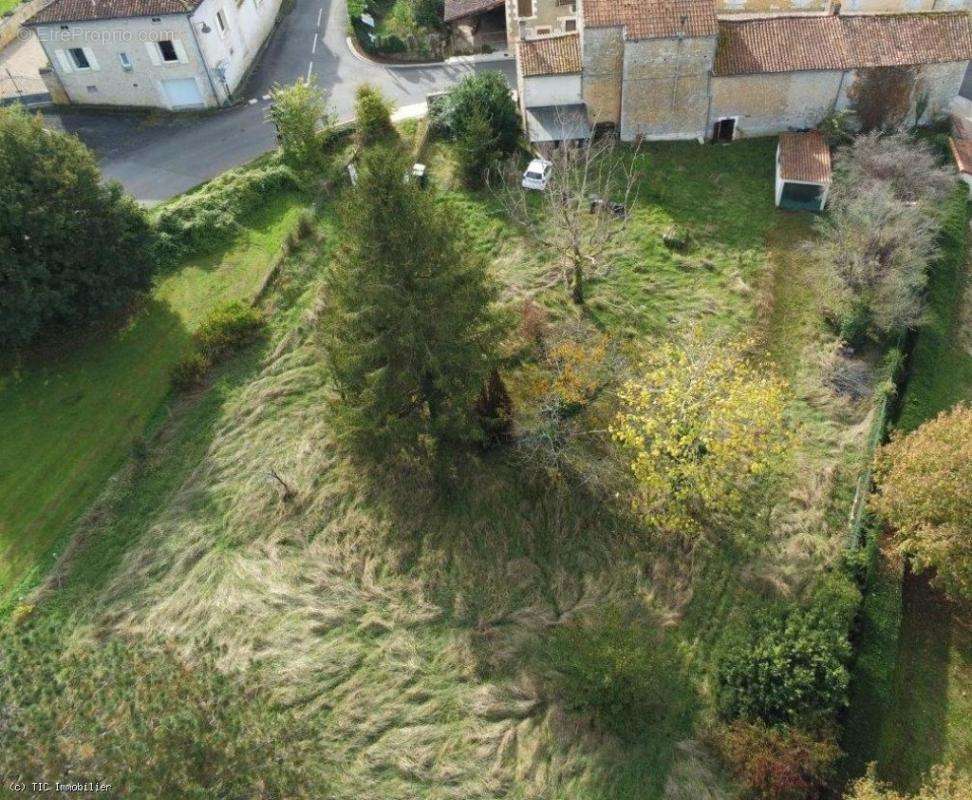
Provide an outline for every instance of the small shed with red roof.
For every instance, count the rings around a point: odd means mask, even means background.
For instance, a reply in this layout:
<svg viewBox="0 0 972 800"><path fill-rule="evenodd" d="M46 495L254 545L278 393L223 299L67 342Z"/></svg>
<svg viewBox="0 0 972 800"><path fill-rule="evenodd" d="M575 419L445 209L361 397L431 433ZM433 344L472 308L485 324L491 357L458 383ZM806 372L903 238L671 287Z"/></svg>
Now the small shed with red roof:
<svg viewBox="0 0 972 800"><path fill-rule="evenodd" d="M775 200L778 207L791 210L802 210L821 211L825 206L830 187L832 170L830 148L822 134L817 131L795 133L782 133L779 138L776 161L776 185Z"/></svg>

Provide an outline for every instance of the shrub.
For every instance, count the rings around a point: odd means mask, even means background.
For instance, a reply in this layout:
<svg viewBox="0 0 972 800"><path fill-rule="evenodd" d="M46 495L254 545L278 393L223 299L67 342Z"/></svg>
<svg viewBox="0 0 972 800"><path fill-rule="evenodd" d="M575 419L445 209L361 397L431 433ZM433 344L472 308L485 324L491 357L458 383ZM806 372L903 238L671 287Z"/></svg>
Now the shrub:
<svg viewBox="0 0 972 800"><path fill-rule="evenodd" d="M84 324L127 308L138 294L149 288L156 265L155 237L144 211L114 183L103 183L93 155L76 137L44 129L39 116L31 117L19 106L0 108L0 324L0 353L29 343L46 330Z"/></svg>
<svg viewBox="0 0 972 800"><path fill-rule="evenodd" d="M445 96L436 102L431 109L433 120L438 130L448 137L458 139L467 133L471 124L478 114L485 118L494 139L497 158L515 153L521 137L519 114L505 79L500 72L488 71L466 77Z"/></svg>
<svg viewBox="0 0 972 800"><path fill-rule="evenodd" d="M322 787L312 784L307 771L312 766L304 742L312 740L313 730L239 675L220 672L212 646L202 644L194 648L193 662L186 662L171 649L139 640L107 639L83 648L67 649L55 628L28 624L3 635L0 650L0 709L4 710L0 733L0 772L6 781L32 781L45 774L63 780L88 781L101 776L126 798L178 797L190 800L218 797L264 798L321 796Z"/></svg>
<svg viewBox="0 0 972 800"><path fill-rule="evenodd" d="M229 172L209 182L199 189L164 205L158 213L156 224L160 242L160 252L164 261L171 264L194 252L202 252L224 243L238 233L242 217L265 202L267 195L279 191L298 188L298 183L292 170L283 164L271 163L258 168L246 168Z"/></svg>
<svg viewBox="0 0 972 800"><path fill-rule="evenodd" d="M253 341L264 327L264 317L257 308L238 302L232 302L213 310L195 332L195 340L200 352L211 362L228 350L240 347Z"/></svg>
<svg viewBox="0 0 972 800"><path fill-rule="evenodd" d="M830 213L817 222L819 236L809 248L810 254L826 272L829 283L830 306L846 336L856 336L852 343L858 344L863 332L877 342L918 324L922 313L921 295L927 279L927 266L936 253L936 240L940 227L938 220L921 206L898 199L888 181L870 182L867 192L857 192L853 186L835 184Z"/></svg>
<svg viewBox="0 0 972 800"><path fill-rule="evenodd" d="M391 108L389 103L377 89L367 84L363 84L357 88L355 109L357 126L357 138L359 145L366 146L393 136L395 132L391 120Z"/></svg>
<svg viewBox="0 0 972 800"><path fill-rule="evenodd" d="M212 363L201 353L193 349L178 361L172 371L171 380L174 387L178 390L187 390L199 385Z"/></svg>
<svg viewBox="0 0 972 800"><path fill-rule="evenodd" d="M835 169L835 180L843 194L868 194L874 183L882 183L889 187L893 196L901 201L922 203L929 213L935 213L941 203L954 188L956 180L952 171L940 165L938 157L928 142L916 139L905 132L883 135L874 132L854 138L851 144L838 152Z"/></svg>
<svg viewBox="0 0 972 800"><path fill-rule="evenodd" d="M284 163L303 175L313 175L323 171L327 161L324 146L327 131L333 124L334 118L327 110L327 96L313 78L309 81L299 80L288 86L275 85L271 91L271 105L267 115L276 128L278 141L282 150Z"/></svg>
<svg viewBox="0 0 972 800"><path fill-rule="evenodd" d="M716 742L721 757L732 774L753 800L806 800L819 795L840 752L836 745L829 739L819 741L799 730L786 726L773 727L737 721L718 732Z"/></svg>
<svg viewBox="0 0 972 800"><path fill-rule="evenodd" d="M671 639L646 620L621 613L618 609L609 608L591 617L556 627L546 642L546 656L554 670L553 681L566 707L575 711L591 714L602 729L620 737L629 739L641 735L661 720L690 714L694 701L693 690L686 677L684 663Z"/></svg>
<svg viewBox="0 0 972 800"><path fill-rule="evenodd" d="M897 436L878 453L876 475L876 491L872 499L872 507L890 528L890 541L897 555L912 559L919 568L935 569L935 582L955 599L972 599L972 407L959 405L928 421L906 436Z"/></svg>
<svg viewBox="0 0 972 800"><path fill-rule="evenodd" d="M867 775L853 783L845 796L845 800L972 800L972 774L962 771L957 771L952 764L933 766L918 793L907 797L894 790L889 786L877 780L875 772L875 764L869 764Z"/></svg>
<svg viewBox="0 0 972 800"><path fill-rule="evenodd" d="M717 699L721 715L728 720L740 719L768 724L817 724L826 719L844 703L849 676L845 665L850 655L846 627L821 603L810 608L785 607L756 614L747 626L731 635L718 658L716 669Z"/></svg>
<svg viewBox="0 0 972 800"><path fill-rule="evenodd" d="M904 123L912 108L912 99L916 81L916 71L914 67L906 66L893 66L861 69L857 71L857 78L848 91L850 105L865 132L876 130L880 131L893 129Z"/></svg>

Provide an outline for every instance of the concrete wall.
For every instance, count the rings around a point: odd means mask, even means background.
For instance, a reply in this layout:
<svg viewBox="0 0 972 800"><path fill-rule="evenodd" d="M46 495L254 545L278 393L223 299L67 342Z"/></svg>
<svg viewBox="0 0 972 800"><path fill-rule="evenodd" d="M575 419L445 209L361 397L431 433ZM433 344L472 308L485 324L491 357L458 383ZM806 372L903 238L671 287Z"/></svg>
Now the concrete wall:
<svg viewBox="0 0 972 800"><path fill-rule="evenodd" d="M217 81L221 83L218 67L222 67L230 93L235 91L263 43L272 30L282 0L204 0L191 17L198 31L204 21L211 30L210 34L198 34L199 43ZM222 34L215 18L221 10L228 24L228 30Z"/></svg>
<svg viewBox="0 0 972 800"><path fill-rule="evenodd" d="M736 117L736 138L777 133L791 129L812 128L834 108L842 73L838 71L818 71L712 78L712 100L706 136L711 138L713 126L718 119Z"/></svg>
<svg viewBox="0 0 972 800"><path fill-rule="evenodd" d="M891 13L933 11L957 10L968 7L967 0L842 0L841 12L845 14L866 13Z"/></svg>
<svg viewBox="0 0 972 800"><path fill-rule="evenodd" d="M737 117L735 137L767 135L789 130L813 128L835 108L841 110L849 108L848 91L858 77L855 71L816 71L730 77L713 77L712 82L712 102L706 134L711 138L713 125L721 118ZM925 123L946 115L951 101L960 91L968 62L926 65L919 68L915 99L922 94L926 95L927 103L920 122ZM906 121L914 124L914 98L912 114Z"/></svg>
<svg viewBox="0 0 972 800"><path fill-rule="evenodd" d="M23 24L29 19L52 2L52 0L31 0L31 2L19 5L14 8L10 17L0 18L0 49L4 48L16 39Z"/></svg>
<svg viewBox="0 0 972 800"><path fill-rule="evenodd" d="M205 105L218 105L219 99L211 86L196 46L188 16L169 15L156 18L133 18L35 27L35 31L71 103L134 106L169 107L160 82L166 79L194 78ZM172 39L181 57L179 62L154 64L151 54L158 40ZM68 48L82 47L95 60L90 70L65 69ZM133 70L125 72L120 61L120 53L126 53L131 61Z"/></svg>
<svg viewBox="0 0 972 800"><path fill-rule="evenodd" d="M523 78L523 105L527 107L572 105L582 103L581 78L580 74L570 75L543 76L527 77Z"/></svg>
<svg viewBox="0 0 972 800"><path fill-rule="evenodd" d="M704 136L709 102L709 78L715 51L715 38L689 38L684 40L664 39L625 42L624 53L620 135L623 140L630 141L640 136L653 139L686 139Z"/></svg>
<svg viewBox="0 0 972 800"><path fill-rule="evenodd" d="M826 13L830 10L831 0L716 0L716 13L720 16L730 16L734 14L773 13L782 14L805 13Z"/></svg>
<svg viewBox="0 0 972 800"><path fill-rule="evenodd" d="M583 95L588 108L588 115L592 124L603 123L620 124L622 91L620 77L623 71L624 47L622 27L610 28L585 29L582 37Z"/></svg>

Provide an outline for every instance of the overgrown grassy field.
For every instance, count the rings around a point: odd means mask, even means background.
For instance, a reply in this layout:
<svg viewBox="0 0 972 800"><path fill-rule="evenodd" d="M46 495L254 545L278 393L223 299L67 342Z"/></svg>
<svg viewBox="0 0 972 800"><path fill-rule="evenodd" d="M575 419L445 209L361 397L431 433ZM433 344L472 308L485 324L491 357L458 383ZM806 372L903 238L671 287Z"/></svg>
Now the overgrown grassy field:
<svg viewBox="0 0 972 800"><path fill-rule="evenodd" d="M0 0L0 15L7 11L11 11L15 9L19 4L19 0Z"/></svg>
<svg viewBox="0 0 972 800"><path fill-rule="evenodd" d="M967 690L972 680L972 637L967 626L954 617L954 610L919 576L903 575L880 557L862 612L862 632L844 746L848 753L847 775L861 774L867 762L876 760L880 774L903 790L915 791L930 767L945 760L967 769L972 767L972 700ZM917 339L897 427L905 433L958 402L972 401L972 295L970 291L966 200L963 190L949 204L942 257L930 273L928 318Z"/></svg>
<svg viewBox="0 0 972 800"><path fill-rule="evenodd" d="M698 736L711 716L709 660L729 621L774 596L799 597L840 553L871 401L840 396L830 384L836 342L820 318L815 268L799 254L799 243L812 234L810 217L778 212L772 202L775 140L750 140L723 146L653 144L637 156L643 170L628 236L612 255L610 271L589 283L589 319L606 333L642 348L697 326L714 335L746 334L777 363L793 387L792 417L801 435L786 500L773 514L775 536L764 554L676 562L647 537L636 519L571 484L525 474L503 450L464 456L449 496L403 479L370 480L338 454L327 420L328 384L315 336L315 304L339 229L326 206L318 221L320 241L309 239L286 261L266 303L271 325L267 340L219 368L206 391L175 399L165 420L153 428L145 457L129 461L99 498L36 599L36 610L63 623L65 641L123 633L163 636L190 654L199 637L214 639L226 665L243 666L281 703L312 720L316 764L307 784L336 798L526 798L711 800L728 796L723 778ZM553 665L544 645L552 628L606 602L636 598L658 615L688 660L688 681L646 733L624 745L562 706L548 679ZM579 315L545 259L506 218L496 196L455 189L450 148L434 143L428 155L434 180L465 225L470 245L488 257L511 311L531 297L559 322ZM673 222L687 230L691 244L683 253L666 249L660 235ZM297 492L286 502L267 474L274 468Z"/></svg>
<svg viewBox="0 0 972 800"><path fill-rule="evenodd" d="M169 372L181 355L194 328L216 304L254 296L286 234L291 230L301 206L297 197L282 195L272 198L247 222L245 231L227 247L190 261L161 276L146 302L127 319L107 323L102 329L82 332L47 344L0 372L0 427L4 432L0 466L0 602L30 587L48 568L71 525L85 512L129 453L134 439L140 436L169 390Z"/></svg>

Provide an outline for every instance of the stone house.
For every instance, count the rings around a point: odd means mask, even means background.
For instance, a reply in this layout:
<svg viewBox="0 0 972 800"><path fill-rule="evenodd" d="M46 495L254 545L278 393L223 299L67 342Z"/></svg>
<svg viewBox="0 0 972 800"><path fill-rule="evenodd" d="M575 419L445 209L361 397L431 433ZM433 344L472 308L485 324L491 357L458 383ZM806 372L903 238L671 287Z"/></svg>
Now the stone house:
<svg viewBox="0 0 972 800"><path fill-rule="evenodd" d="M54 0L26 23L33 29L51 64L49 77L53 95L69 103L164 108L172 110L198 109L223 105L232 98L273 27L282 0Z"/></svg>
<svg viewBox="0 0 972 800"><path fill-rule="evenodd" d="M877 68L907 68L911 120L918 112L924 121L945 113L952 98L958 93L972 50L972 30L966 11L918 11L884 13L888 9L921 5L911 0L862 0L856 5L883 13L837 13L840 9L828 3L822 11L803 0L773 3L783 11L757 14L754 9L772 4L741 5L732 0L579 0L572 28L580 61L570 66L581 96L570 98L570 106L581 106L589 124L613 126L623 139L730 139L815 127L827 114L847 107L859 77ZM522 110L528 126L532 107L548 108L554 103L543 95L543 82L555 77L564 85L564 61L536 57L554 48L537 42L564 38L568 32L551 24L563 0L507 0L508 30L518 52L518 79Z"/></svg>

